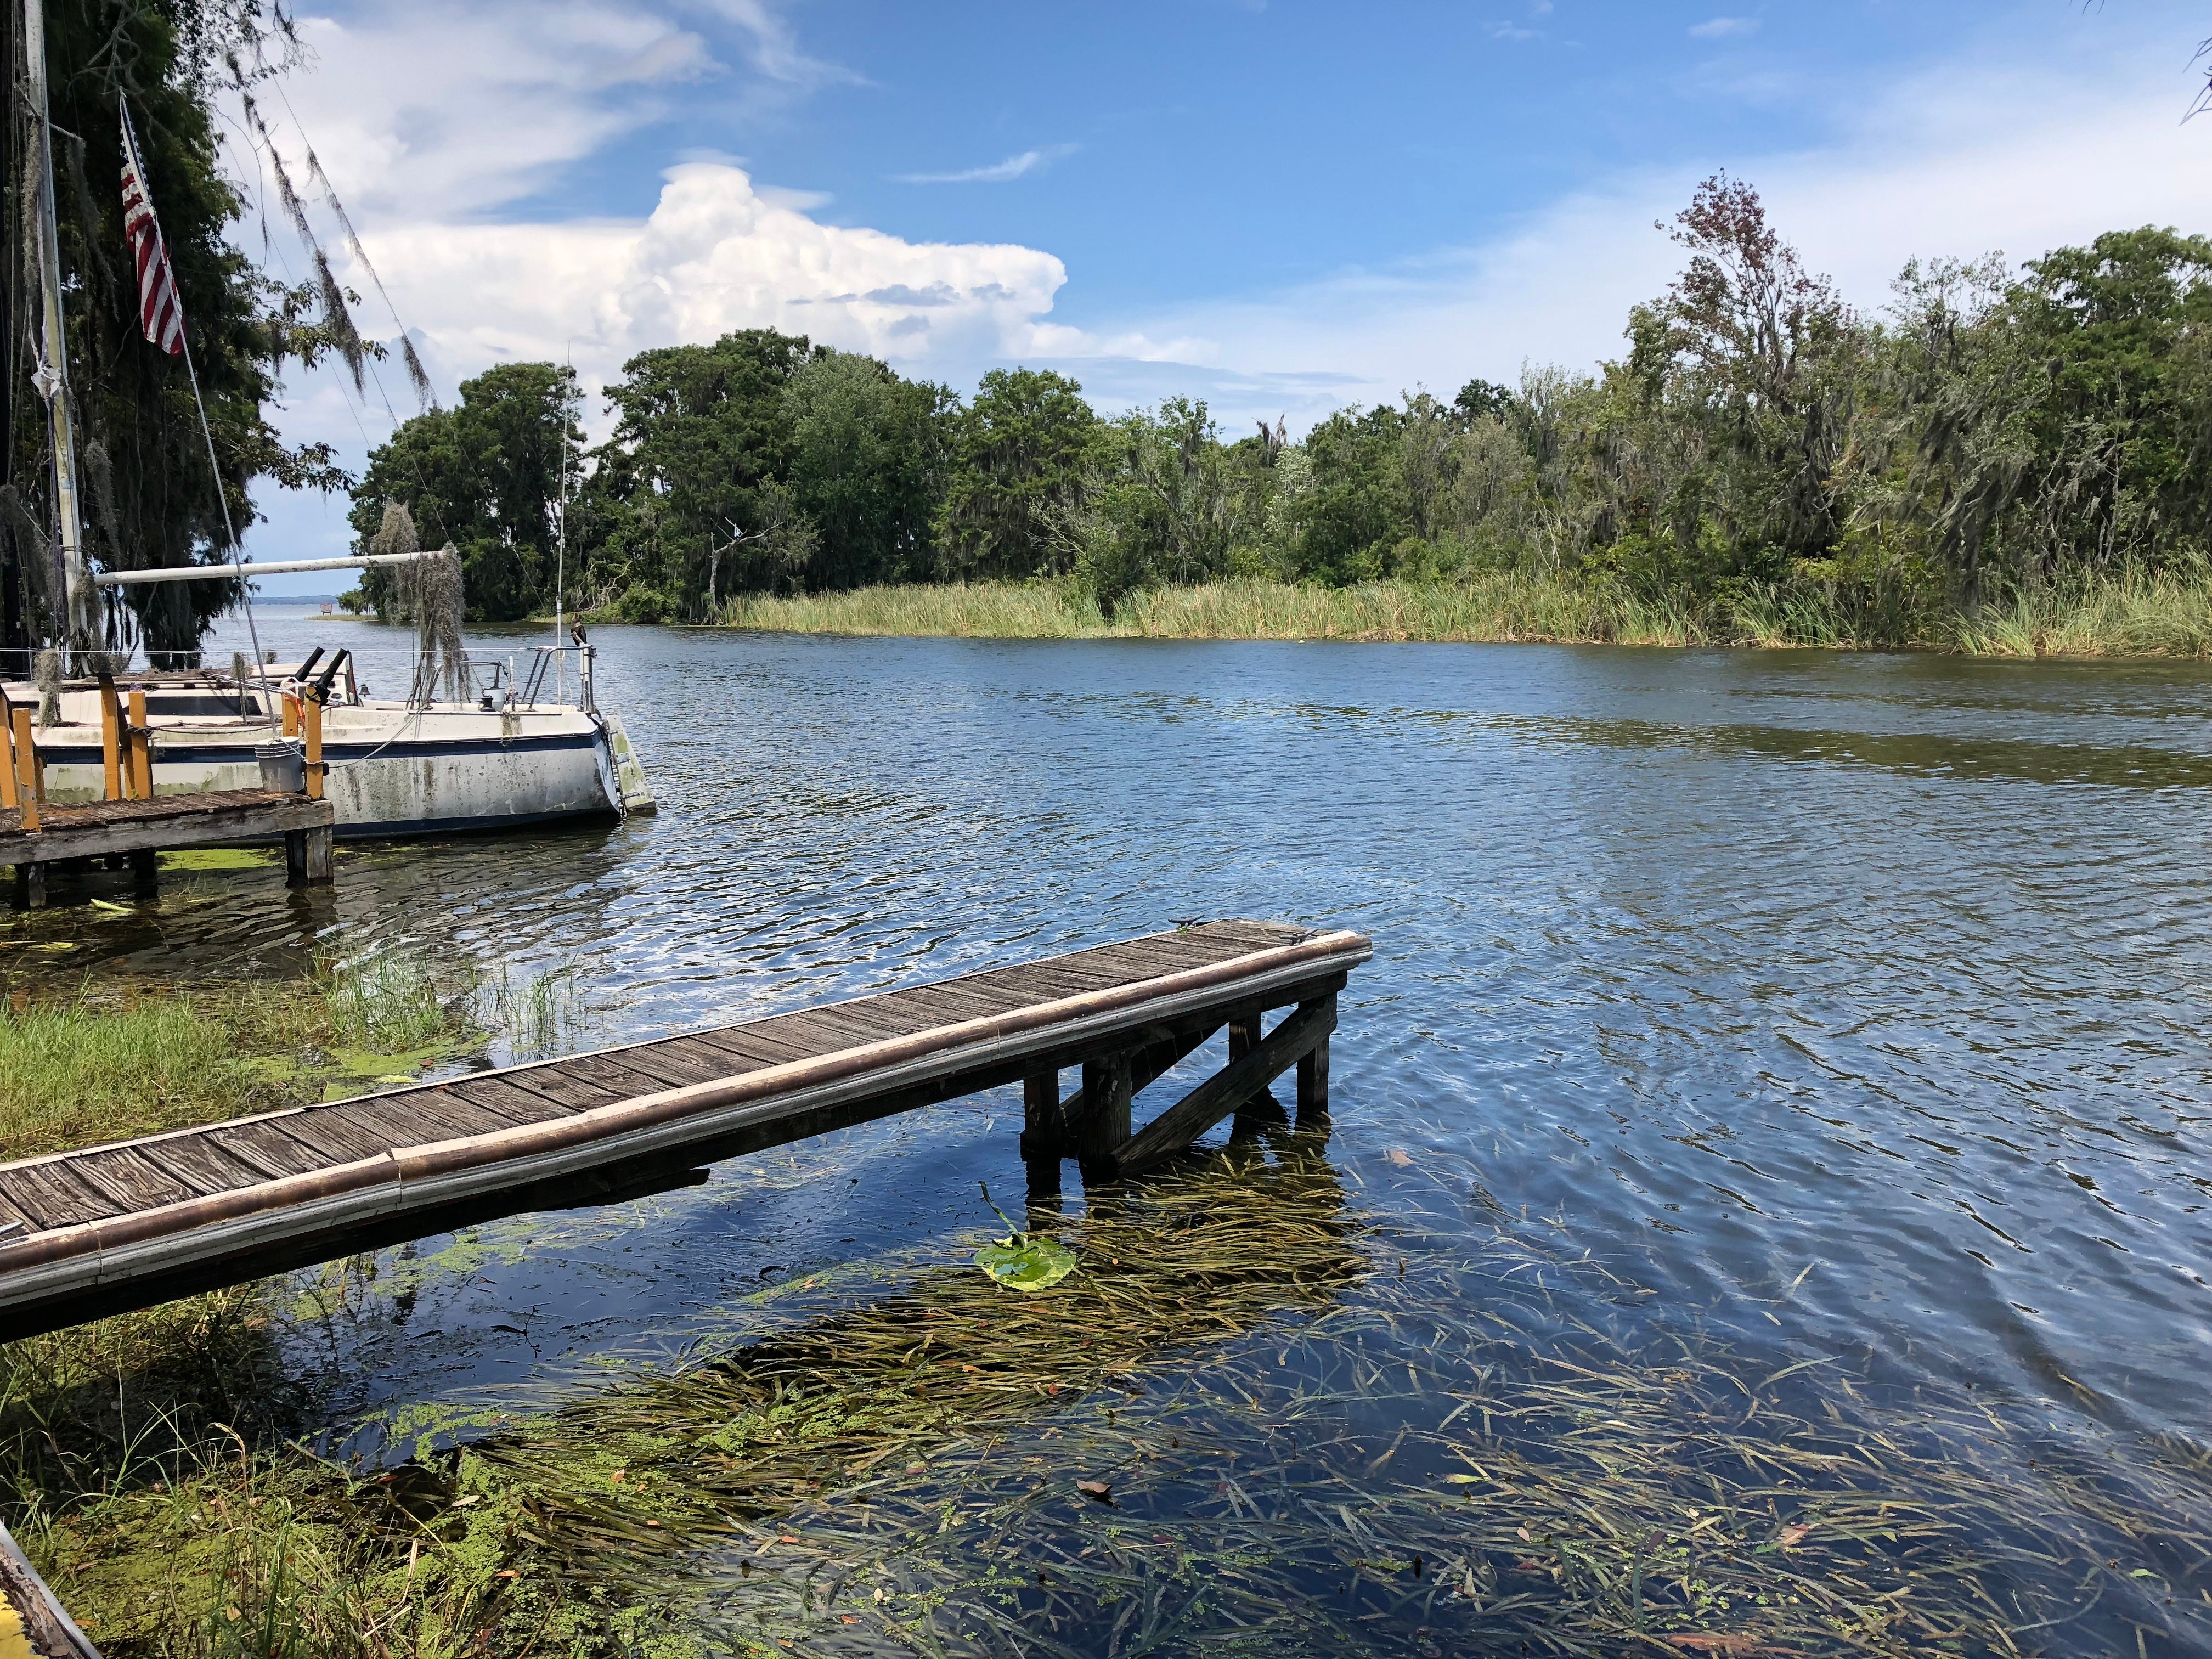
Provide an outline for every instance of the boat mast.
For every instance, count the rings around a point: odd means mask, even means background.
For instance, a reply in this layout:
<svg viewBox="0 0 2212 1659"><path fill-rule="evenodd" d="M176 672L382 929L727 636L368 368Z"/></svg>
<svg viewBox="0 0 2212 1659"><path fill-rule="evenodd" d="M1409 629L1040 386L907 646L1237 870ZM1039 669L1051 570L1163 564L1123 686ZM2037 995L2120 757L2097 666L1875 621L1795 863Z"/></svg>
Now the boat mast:
<svg viewBox="0 0 2212 1659"><path fill-rule="evenodd" d="M73 415L69 397L52 158L52 134L48 118L47 70L41 0L22 0L30 135L36 151L39 186L36 205L36 231L43 300L41 356L33 378L47 405L53 458L55 518L64 604L60 641L74 653L92 650L96 643L90 612L91 590L86 582Z"/></svg>

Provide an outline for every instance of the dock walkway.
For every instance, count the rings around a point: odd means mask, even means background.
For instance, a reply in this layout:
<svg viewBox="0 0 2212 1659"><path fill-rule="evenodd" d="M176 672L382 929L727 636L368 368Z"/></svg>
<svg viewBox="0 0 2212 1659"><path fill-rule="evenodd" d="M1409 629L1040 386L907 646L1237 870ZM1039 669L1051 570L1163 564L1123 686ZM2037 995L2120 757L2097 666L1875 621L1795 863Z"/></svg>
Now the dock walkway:
<svg viewBox="0 0 2212 1659"><path fill-rule="evenodd" d="M1089 1179L1128 1174L1184 1148L1296 1066L1300 1114L1324 1112L1337 993L1373 947L1361 934L1224 921L705 1031L0 1165L0 1331L15 1337L520 1211L604 1201L702 1178L695 1167L1017 1081L1024 1084L1023 1148L1034 1191L1056 1191L1062 1158L1080 1158ZM1135 1095L1226 1028L1227 1064L1139 1130L1132 1126ZM1060 1076L1080 1066L1082 1085L1063 1099ZM1267 1031L1264 1013L1292 1010Z"/></svg>

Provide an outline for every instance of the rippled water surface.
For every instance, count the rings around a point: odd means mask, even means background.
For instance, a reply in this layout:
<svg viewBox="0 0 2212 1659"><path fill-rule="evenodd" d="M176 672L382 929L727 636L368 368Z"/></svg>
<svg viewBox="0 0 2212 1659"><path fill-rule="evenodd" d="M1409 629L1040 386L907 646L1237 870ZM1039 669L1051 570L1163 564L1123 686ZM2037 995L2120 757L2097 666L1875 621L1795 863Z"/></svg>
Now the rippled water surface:
<svg viewBox="0 0 2212 1659"><path fill-rule="evenodd" d="M575 964L589 1042L628 1040L1152 931L1178 917L1247 915L1359 928L1376 948L1343 1001L1326 1176L1397 1301L1362 1350L1472 1399L1443 1336L1511 1302L1514 1352L1601 1340L1623 1355L1688 1342L1756 1382L1807 1359L1792 1409L1909 1425L1917 1413L1980 1413L1991 1475L2036 1492L2043 1465L2198 1528L2212 1336L2206 1118L2212 1114L2212 675L2195 666L2008 665L1916 657L1487 647L811 639L602 629L602 698L624 718L662 806L657 817L555 834L347 852L331 896L290 896L257 872L171 883L155 921L74 918L92 957L148 971L284 970L315 937L395 942L522 969ZM407 1299L328 1326L352 1412L410 1402L562 1399L604 1367L641 1364L810 1316L757 1293L805 1271L973 1245L978 1176L1018 1194L1019 1100L1000 1093L858 1131L639 1205L491 1228ZM2006 1567L1999 1591L2065 1623L2015 1638L2026 1650L2212 1651L2197 1559L2106 1534L2057 1487L2045 1492L2110 1569ZM1384 1650L1478 1642L1483 1595L1404 1578L1353 1532L1302 1581L1353 1597L1361 1638ZM404 637L264 611L264 643L356 642L376 690L397 690ZM1337 1427L1376 1440L1443 1416L1407 1405L1337 1413ZM1040 1650L1134 1651L1137 1624L1102 1620ZM1267 1384L1295 1390L1302 1359L1261 1323ZM1203 1515L1211 1481L1176 1498L1161 1455L1160 1513ZM1530 1270L1507 1283L1477 1269L1510 1246ZM1371 1477L1376 1490L1425 1478L1401 1462ZM1202 1378L1212 1349L1159 1358ZM1169 1622L1147 1640L1204 1644Z"/></svg>

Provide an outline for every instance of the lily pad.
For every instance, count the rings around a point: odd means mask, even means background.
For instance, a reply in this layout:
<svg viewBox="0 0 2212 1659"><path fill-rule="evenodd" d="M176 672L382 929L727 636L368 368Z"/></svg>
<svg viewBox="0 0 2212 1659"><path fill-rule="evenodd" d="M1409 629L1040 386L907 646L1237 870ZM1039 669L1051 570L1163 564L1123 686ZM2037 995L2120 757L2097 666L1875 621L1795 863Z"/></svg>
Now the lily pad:
<svg viewBox="0 0 2212 1659"><path fill-rule="evenodd" d="M998 1283L1017 1291L1033 1292L1048 1289L1066 1277L1077 1265L1073 1253L1050 1238L1019 1232L984 1245L976 1254L975 1262Z"/></svg>

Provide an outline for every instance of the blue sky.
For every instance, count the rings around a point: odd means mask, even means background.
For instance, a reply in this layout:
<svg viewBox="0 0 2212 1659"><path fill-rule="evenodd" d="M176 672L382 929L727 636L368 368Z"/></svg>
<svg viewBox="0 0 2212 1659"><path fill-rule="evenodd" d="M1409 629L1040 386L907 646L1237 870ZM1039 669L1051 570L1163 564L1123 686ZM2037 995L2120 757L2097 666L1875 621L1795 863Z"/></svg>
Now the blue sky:
<svg viewBox="0 0 2212 1659"><path fill-rule="evenodd" d="M312 57L284 82L279 143L313 143L357 220L398 313L364 308L372 330L414 330L442 392L503 358L568 356L595 389L635 350L764 323L798 330L967 389L995 362L1063 368L1108 406L1200 394L1234 428L1282 414L1297 428L1334 407L1554 361L1582 368L1615 348L1627 304L1664 287L1674 254L1654 223L1722 167L1762 186L1783 229L1869 308L1909 255L2004 250L2017 259L2114 226L2156 221L2212 230L2212 118L2185 126L2192 51L2212 21L2197 0L1677 4L1669 0L1323 4L1316 0L1172 0L1115 4L892 4L881 0L388 0L303 11ZM288 387L288 429L333 441L353 459L410 408L387 374L392 411L321 376ZM274 498L257 544L267 558L340 551L343 505ZM240 143L233 164L252 182L264 164ZM278 228L274 263L298 267Z"/></svg>

